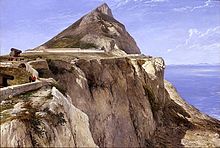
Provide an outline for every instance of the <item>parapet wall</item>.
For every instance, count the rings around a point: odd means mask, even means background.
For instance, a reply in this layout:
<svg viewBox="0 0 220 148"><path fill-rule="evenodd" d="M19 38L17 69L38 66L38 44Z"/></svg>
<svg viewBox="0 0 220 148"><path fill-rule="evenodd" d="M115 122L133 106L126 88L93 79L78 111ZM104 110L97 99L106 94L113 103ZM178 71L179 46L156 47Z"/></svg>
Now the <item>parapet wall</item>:
<svg viewBox="0 0 220 148"><path fill-rule="evenodd" d="M27 62L29 63L25 63L26 67L26 71L30 72L31 74L37 78L39 78L39 75L37 71L31 66L31 62Z"/></svg>
<svg viewBox="0 0 220 148"><path fill-rule="evenodd" d="M8 97L12 97L23 93L27 93L25 92L36 90L42 87L43 86L51 85L54 81L52 78L48 78L50 79L47 79L43 81L39 81L27 83L19 85L15 85L7 87L1 88L0 89L0 101L4 100L2 99L7 99Z"/></svg>
<svg viewBox="0 0 220 148"><path fill-rule="evenodd" d="M73 48L47 48L49 49L35 50L27 50L24 52L28 53L41 52L56 53L103 53L106 51L102 50L93 48L89 49Z"/></svg>
<svg viewBox="0 0 220 148"><path fill-rule="evenodd" d="M37 78L37 80L36 82L32 82L23 84L10 86L8 87L0 88L0 101L4 100L2 99L7 99L7 98L15 96L30 91L36 90L42 87L43 86L50 85L56 81L52 78L46 79L39 78L39 74L38 74L37 70L36 70L32 67L32 63L35 68L37 64L42 65L45 67L45 63L47 68L48 66L45 60L38 60L36 61L31 61L27 63L25 63L26 69L26 71L30 72L31 74Z"/></svg>
<svg viewBox="0 0 220 148"><path fill-rule="evenodd" d="M45 69L49 70L49 68L46 60L40 59L39 60L33 61L28 62L28 64L30 64L32 68L34 68L36 70L41 69Z"/></svg>

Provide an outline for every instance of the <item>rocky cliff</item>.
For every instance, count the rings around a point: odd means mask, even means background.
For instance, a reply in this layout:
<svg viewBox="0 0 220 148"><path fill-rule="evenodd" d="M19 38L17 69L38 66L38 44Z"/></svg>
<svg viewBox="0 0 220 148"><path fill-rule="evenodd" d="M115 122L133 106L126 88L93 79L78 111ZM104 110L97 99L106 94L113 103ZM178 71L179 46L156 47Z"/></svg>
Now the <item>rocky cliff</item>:
<svg viewBox="0 0 220 148"><path fill-rule="evenodd" d="M44 78L53 78L57 83L44 86L39 89L7 97L1 100L1 108L0 112L1 122L1 146L6 147L43 146L50 147L118 147L220 147L220 121L201 113L195 108L183 100L172 85L164 79L165 62L162 58L133 54L112 54L111 52L89 53L64 53L55 53L37 52L35 53L26 53L22 55L25 60L39 77L39 80L48 80ZM85 16L68 28L36 50L43 48L86 46L86 47L97 46L107 51L116 50L120 52L122 50L128 53L138 53L140 52L134 41L125 30L124 26L114 19L111 11L106 4L104 4Z"/></svg>
<svg viewBox="0 0 220 148"><path fill-rule="evenodd" d="M72 105L69 98L65 96L61 93L54 87L45 87L35 91L31 92L8 99L1 102L1 147L67 147L97 147L93 140L89 127L88 116L84 113Z"/></svg>
<svg viewBox="0 0 220 148"><path fill-rule="evenodd" d="M61 91L59 92L56 88L44 87L39 90L16 96L12 98L4 99L1 103L1 146L79 146L122 147L145 147L164 146L177 147L186 146L193 147L220 146L220 123L219 121L201 113L196 109L185 102L178 94L173 86L163 78L165 65L162 58L154 58L143 56L119 56L115 57L108 55L97 55L92 58L91 54L86 55L64 56L57 53L57 58L54 54L52 60L50 55L41 55L47 62L40 66L35 62L32 66L39 72L39 76L45 78L52 77L60 84L55 86Z"/></svg>
<svg viewBox="0 0 220 148"><path fill-rule="evenodd" d="M164 61L160 58L134 57L121 57L117 58L90 59L92 60L80 59L71 64L60 61L50 61L49 66L52 71L54 77L64 88L71 97L74 105L88 115L90 120L90 129L93 137L96 144L102 147L116 147L129 146L133 147L162 146L164 145L176 147L183 146L216 146L219 141L220 122L209 117L201 113L193 107L189 105L180 97L171 84L164 82ZM52 69L63 69L61 73ZM196 137L199 131L201 131L200 135ZM201 141L200 137L203 137Z"/></svg>
<svg viewBox="0 0 220 148"><path fill-rule="evenodd" d="M94 48L103 50L108 51L116 49L117 50L121 50L127 53L140 53L140 50L136 44L135 40L132 38L126 30L124 25L122 24L114 18L110 9L107 4L103 4L88 14L84 16L53 38L35 49L33 50L38 50L48 48L78 48L85 49Z"/></svg>

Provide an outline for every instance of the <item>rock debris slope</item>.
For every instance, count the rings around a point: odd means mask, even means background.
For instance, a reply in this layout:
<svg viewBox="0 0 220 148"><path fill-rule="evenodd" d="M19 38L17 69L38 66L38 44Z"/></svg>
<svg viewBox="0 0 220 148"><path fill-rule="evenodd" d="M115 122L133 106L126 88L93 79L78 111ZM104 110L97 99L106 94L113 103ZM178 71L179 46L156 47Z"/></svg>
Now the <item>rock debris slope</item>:
<svg viewBox="0 0 220 148"><path fill-rule="evenodd" d="M140 50L136 44L135 40L132 38L126 30L124 25L119 22L113 17L111 9L109 8L107 4L103 4L88 14L84 16L66 29L53 38L37 48L35 50L43 49L48 48L78 48L87 49L92 48L101 49L107 51L114 50L114 49L118 50L122 50L127 53L140 53Z"/></svg>

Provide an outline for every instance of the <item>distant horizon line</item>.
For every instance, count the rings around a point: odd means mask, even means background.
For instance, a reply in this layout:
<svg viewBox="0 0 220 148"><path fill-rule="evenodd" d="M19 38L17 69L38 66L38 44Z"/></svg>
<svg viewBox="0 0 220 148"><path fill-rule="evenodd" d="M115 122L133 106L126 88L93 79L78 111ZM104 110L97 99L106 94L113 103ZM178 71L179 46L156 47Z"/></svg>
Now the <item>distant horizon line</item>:
<svg viewBox="0 0 220 148"><path fill-rule="evenodd" d="M216 66L220 66L220 63L193 63L195 64L191 63L193 64L166 64L166 66L211 66L209 65Z"/></svg>

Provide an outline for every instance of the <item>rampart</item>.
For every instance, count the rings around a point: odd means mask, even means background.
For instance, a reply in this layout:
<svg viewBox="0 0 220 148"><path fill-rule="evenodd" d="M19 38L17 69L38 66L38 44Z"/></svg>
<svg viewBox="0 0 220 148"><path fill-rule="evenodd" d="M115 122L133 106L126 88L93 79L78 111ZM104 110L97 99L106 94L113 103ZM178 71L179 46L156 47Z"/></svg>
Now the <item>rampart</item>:
<svg viewBox="0 0 220 148"><path fill-rule="evenodd" d="M26 71L30 72L31 74L37 78L39 78L39 75L37 71L33 68L31 64L33 62L31 61L27 63L25 63L26 67Z"/></svg>
<svg viewBox="0 0 220 148"><path fill-rule="evenodd" d="M4 100L2 99L7 99L7 98L15 96L20 94L27 93L25 92L36 90L44 86L50 85L55 81L51 78L47 79L44 79L46 80L33 82L23 84L10 86L2 88L0 88L0 101Z"/></svg>
<svg viewBox="0 0 220 148"><path fill-rule="evenodd" d="M42 52L55 53L102 53L106 52L104 50L96 49L95 48L93 49L94 48L89 49L72 48L71 48L47 48L49 49L37 50L28 50L24 51L27 53Z"/></svg>
<svg viewBox="0 0 220 148"><path fill-rule="evenodd" d="M25 92L36 90L42 87L47 85L51 85L55 80L53 78L45 79L39 78L39 74L38 73L32 66L32 64L35 64L35 66L38 61L31 61L26 63L25 62L26 70L27 71L31 73L31 74L37 78L37 81L23 84L10 86L2 88L0 88L0 101L4 100L2 99L7 99L7 98L15 96L20 94L27 93ZM41 62L46 62L42 60L41 60L40 61Z"/></svg>

